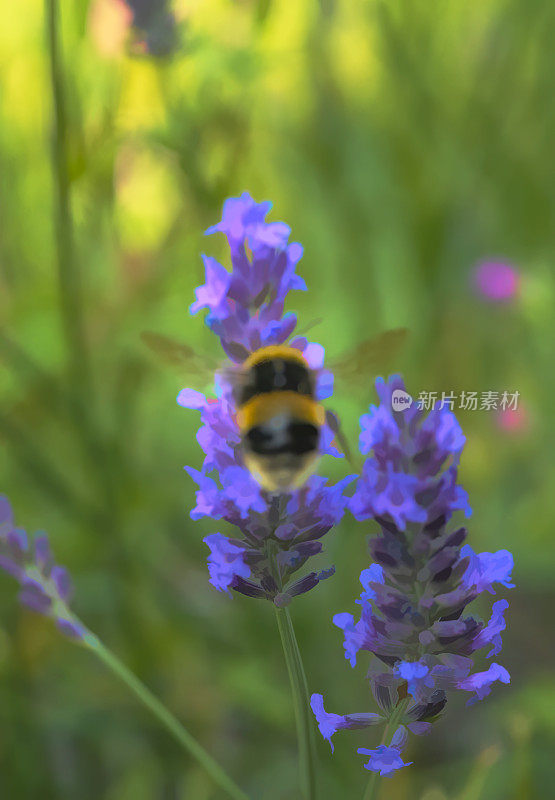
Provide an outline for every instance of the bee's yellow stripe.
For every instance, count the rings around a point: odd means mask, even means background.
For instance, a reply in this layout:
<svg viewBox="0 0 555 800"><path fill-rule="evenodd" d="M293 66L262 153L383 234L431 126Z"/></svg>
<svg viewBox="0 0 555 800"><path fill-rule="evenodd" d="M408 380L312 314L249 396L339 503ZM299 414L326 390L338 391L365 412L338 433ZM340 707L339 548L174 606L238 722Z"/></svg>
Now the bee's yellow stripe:
<svg viewBox="0 0 555 800"><path fill-rule="evenodd" d="M272 345L260 348L253 352L241 365L243 370L247 371L260 362L278 359L300 363L308 369L308 365L302 354L298 349L284 345Z"/></svg>
<svg viewBox="0 0 555 800"><path fill-rule="evenodd" d="M317 403L310 397L293 391L276 391L255 396L237 411L237 421L240 431L244 432L271 419L277 415L288 414L294 419L320 426L325 423L325 412L322 406Z"/></svg>

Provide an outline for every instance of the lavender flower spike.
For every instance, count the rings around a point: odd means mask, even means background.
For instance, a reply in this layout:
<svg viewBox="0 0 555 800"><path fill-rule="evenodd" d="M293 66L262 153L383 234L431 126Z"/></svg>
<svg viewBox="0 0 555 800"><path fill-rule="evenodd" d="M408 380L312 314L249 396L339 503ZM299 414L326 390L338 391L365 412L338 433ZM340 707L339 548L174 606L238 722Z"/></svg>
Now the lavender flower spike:
<svg viewBox="0 0 555 800"><path fill-rule="evenodd" d="M251 597L267 599L279 607L285 606L296 596L310 590L333 573L333 568L310 572L299 578L293 577L311 557L322 551L321 539L343 516L348 500L344 493L355 476L350 476L332 486L320 476L312 476L303 487L286 495L270 495L262 490L244 465L232 388L224 378L225 370L216 377L216 397L209 398L192 389L183 389L176 400L180 405L201 412L197 440L204 454L201 470L185 467L197 485L196 505L191 514L192 520L207 517L227 522L235 528L234 539L213 533L204 540L211 552L208 561L211 582L219 591L235 591ZM323 368L324 348L292 334L298 321L294 313L285 313L285 302L291 290L307 290L304 281L295 272L302 253L301 245L289 242L290 227L280 222L265 222L271 203L256 203L247 192L239 197L226 200L221 221L207 230L208 235L219 232L226 236L231 254L231 271L205 255L206 283L196 289L196 299L190 309L193 314L207 308L206 324L219 338L231 369L242 363L252 351L267 345L287 344L301 351L309 365L316 373L316 396L320 400L332 395L333 377ZM323 427L319 444L321 453L341 456L332 444L333 434L329 428Z"/></svg>
<svg viewBox="0 0 555 800"><path fill-rule="evenodd" d="M82 639L85 635L86 631L73 615L68 605L73 593L71 579L65 568L55 564L46 534L38 532L31 541L25 531L14 526L13 513L8 499L0 494L0 566L20 583L19 602L35 611L53 619L62 633L74 639Z"/></svg>
<svg viewBox="0 0 555 800"><path fill-rule="evenodd" d="M354 668L361 650L376 656L369 673L371 690L387 725L395 731L389 745L383 744L375 750L361 749L357 752L371 756L364 767L385 776L407 765L400 756L407 739L407 731L423 735L446 707L448 692L456 689L473 693L467 705L488 696L494 682L510 683L508 670L494 662L484 671L475 671L474 654L486 648L486 659L501 652L507 600L495 600L489 623L464 610L481 594L495 593L494 585L511 588L512 555L507 550L478 554L465 542L467 529L449 524L456 510L471 514L465 491L457 483L459 460L466 440L451 410L436 407L426 416L414 406L402 411L393 411L392 396L396 390L406 391L400 376L391 376L387 382L379 378L375 385L381 402L361 418L360 450L368 456L349 507L357 520L375 519L382 530L370 539L369 548L374 563L361 573L360 620L349 613L336 614L333 621L344 633L345 656ZM323 703L313 708L325 739L345 725L323 719Z"/></svg>

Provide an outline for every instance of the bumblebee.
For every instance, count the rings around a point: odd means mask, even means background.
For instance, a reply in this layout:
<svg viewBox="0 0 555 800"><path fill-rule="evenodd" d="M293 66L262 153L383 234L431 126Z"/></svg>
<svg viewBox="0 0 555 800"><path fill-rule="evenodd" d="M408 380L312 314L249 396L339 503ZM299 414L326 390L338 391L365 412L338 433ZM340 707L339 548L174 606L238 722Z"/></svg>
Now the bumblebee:
<svg viewBox="0 0 555 800"><path fill-rule="evenodd" d="M242 365L234 394L237 408L237 422L240 433L245 464L253 476L264 489L271 492L284 492L302 485L315 468L320 456L319 449L320 433L326 418L325 410L315 399L315 376L299 350L285 345L263 347L251 354Z"/></svg>
<svg viewBox="0 0 555 800"><path fill-rule="evenodd" d="M262 347L253 352L236 368L225 373L232 385L244 462L256 481L266 490L273 493L285 493L301 486L315 470L320 457L321 428L327 423L334 432L337 442L350 461L349 445L342 432L337 416L322 406L316 399L316 375L298 349L285 344ZM368 381L369 371L392 356L405 338L406 328L387 331L361 343L349 354L330 367L335 377L351 382ZM189 347L159 334L144 332L142 338L149 348L169 363L199 375L204 371L212 380L218 368Z"/></svg>

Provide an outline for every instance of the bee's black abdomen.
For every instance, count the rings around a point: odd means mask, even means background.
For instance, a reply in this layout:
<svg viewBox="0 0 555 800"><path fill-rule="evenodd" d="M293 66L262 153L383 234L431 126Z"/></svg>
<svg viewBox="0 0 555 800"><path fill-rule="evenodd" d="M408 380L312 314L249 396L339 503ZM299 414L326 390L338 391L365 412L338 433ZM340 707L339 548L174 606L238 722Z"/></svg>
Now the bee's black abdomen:
<svg viewBox="0 0 555 800"><path fill-rule="evenodd" d="M270 455L287 454L300 456L317 450L319 442L319 429L313 424L292 421L279 427L274 424L269 423L253 427L245 434L245 445L249 451L258 455Z"/></svg>
<svg viewBox="0 0 555 800"><path fill-rule="evenodd" d="M237 399L239 407L246 404L249 400L258 395L279 391L293 391L299 394L312 397L314 393L313 379L308 368L302 364L296 361L279 358L262 361L254 365L249 371L244 385L240 387Z"/></svg>
<svg viewBox="0 0 555 800"><path fill-rule="evenodd" d="M316 450L319 445L320 430L314 425L309 423L294 422L289 424L289 432L291 440L291 452L295 455L301 455Z"/></svg>

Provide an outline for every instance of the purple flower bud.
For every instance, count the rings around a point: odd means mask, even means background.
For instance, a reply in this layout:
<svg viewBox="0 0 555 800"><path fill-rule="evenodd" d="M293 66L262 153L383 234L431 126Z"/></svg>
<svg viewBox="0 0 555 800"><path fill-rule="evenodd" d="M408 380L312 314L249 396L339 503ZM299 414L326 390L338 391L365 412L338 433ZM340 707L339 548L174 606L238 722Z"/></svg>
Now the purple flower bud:
<svg viewBox="0 0 555 800"><path fill-rule="evenodd" d="M17 580L21 582L23 578L25 573L24 568L17 563L10 557L1 553L0 554L0 569L3 569L5 571Z"/></svg>
<svg viewBox="0 0 555 800"><path fill-rule="evenodd" d="M65 602L70 600L73 592L73 588L71 578L68 572L64 567L58 566L53 566L51 573L51 577L56 589L58 595L61 600Z"/></svg>
<svg viewBox="0 0 555 800"><path fill-rule="evenodd" d="M3 495L0 495L0 535L2 535L2 526L6 526L9 530L13 525L13 514L11 506L7 497Z"/></svg>
<svg viewBox="0 0 555 800"><path fill-rule="evenodd" d="M61 633L73 639L83 639L86 632L85 628L77 622L63 618L57 618L56 624Z"/></svg>
<svg viewBox="0 0 555 800"><path fill-rule="evenodd" d="M431 732L432 727L431 723L423 721L416 721L418 722L411 723L407 725L408 730L415 735L426 735Z"/></svg>
<svg viewBox="0 0 555 800"><path fill-rule="evenodd" d="M277 598L273 601L278 605L285 605L284 600L286 596L289 602L294 597L307 592L316 586L319 582L332 576L335 572L335 567L332 566L327 569L317 572L312 572L292 583L288 586L287 591L280 596L280 602L277 602Z"/></svg>
<svg viewBox="0 0 555 800"><path fill-rule="evenodd" d="M401 725L396 730L393 735L391 742L391 746L395 748L400 751L406 746L408 740L408 736L407 731L405 727Z"/></svg>
<svg viewBox="0 0 555 800"><path fill-rule="evenodd" d="M45 533L35 534L34 549L35 547L35 561L40 571L46 576L49 574L53 564L53 559L48 538Z"/></svg>
<svg viewBox="0 0 555 800"><path fill-rule="evenodd" d="M22 529L16 528L18 529L13 529L7 533L6 540L9 548L12 554L15 559L24 559L28 549L28 538L26 532Z"/></svg>
<svg viewBox="0 0 555 800"><path fill-rule="evenodd" d="M19 594L19 599L22 604L39 613L46 614L50 609L52 602L51 598L47 593L42 585L38 581L25 577L23 580L21 590Z"/></svg>
<svg viewBox="0 0 555 800"><path fill-rule="evenodd" d="M434 719L444 710L447 700L444 690L436 690L430 694L426 702L417 703L408 708L404 718L408 728L417 735L429 732L430 725L428 721ZM417 727L413 730L414 724Z"/></svg>
<svg viewBox="0 0 555 800"><path fill-rule="evenodd" d="M246 596L261 599L267 599L267 592L262 586L251 581L248 581L238 576L235 576L232 583L233 590Z"/></svg>

